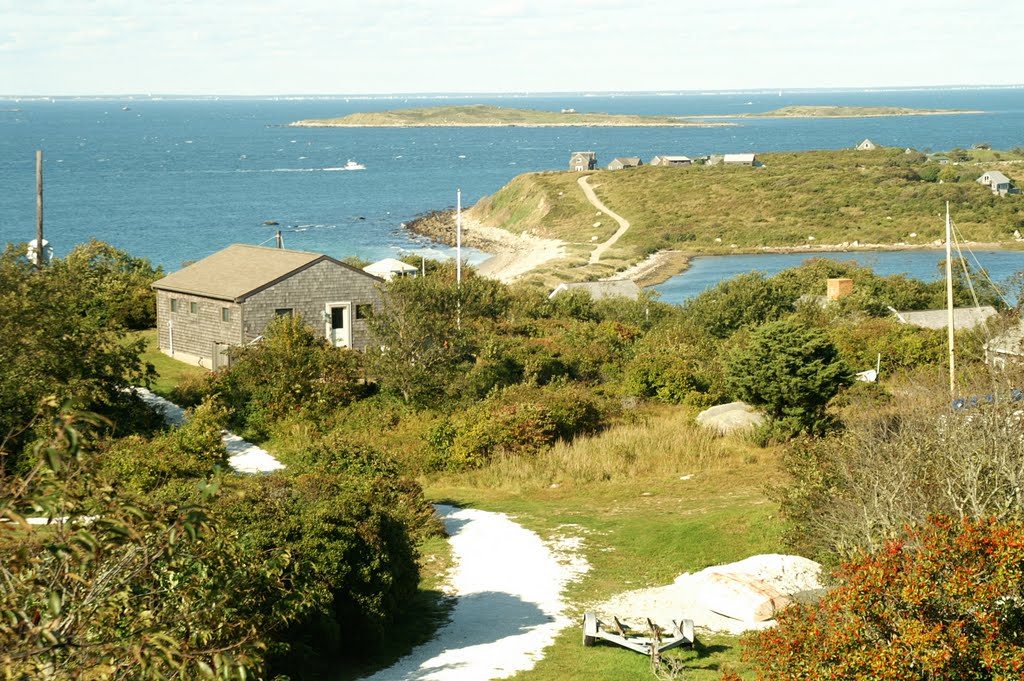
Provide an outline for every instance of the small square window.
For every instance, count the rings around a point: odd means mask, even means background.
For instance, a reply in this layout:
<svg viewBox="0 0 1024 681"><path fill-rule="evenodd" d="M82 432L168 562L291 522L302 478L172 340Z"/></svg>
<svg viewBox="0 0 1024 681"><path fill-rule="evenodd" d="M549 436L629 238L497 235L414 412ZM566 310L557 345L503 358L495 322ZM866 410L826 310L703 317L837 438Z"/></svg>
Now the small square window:
<svg viewBox="0 0 1024 681"><path fill-rule="evenodd" d="M189 305L189 309L190 313L195 314L199 313L198 312L198 303L196 302L190 302Z"/></svg>
<svg viewBox="0 0 1024 681"><path fill-rule="evenodd" d="M293 316L293 308L279 308L275 310L275 316L282 317L289 317L289 318Z"/></svg>
<svg viewBox="0 0 1024 681"><path fill-rule="evenodd" d="M356 306L356 319L362 320L365 319L369 319L373 317L373 304L360 304Z"/></svg>
<svg viewBox="0 0 1024 681"><path fill-rule="evenodd" d="M231 322L231 309L226 307L222 307L221 313L221 317L223 322Z"/></svg>
<svg viewBox="0 0 1024 681"><path fill-rule="evenodd" d="M173 312L177 312L178 310L178 300L174 298L170 298L170 311Z"/></svg>

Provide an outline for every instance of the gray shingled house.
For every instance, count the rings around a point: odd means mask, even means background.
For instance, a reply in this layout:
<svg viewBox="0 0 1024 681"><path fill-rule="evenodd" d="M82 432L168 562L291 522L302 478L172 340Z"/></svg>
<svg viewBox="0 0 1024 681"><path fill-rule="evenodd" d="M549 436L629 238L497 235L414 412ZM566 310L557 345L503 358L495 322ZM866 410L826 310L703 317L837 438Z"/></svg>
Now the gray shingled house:
<svg viewBox="0 0 1024 681"><path fill-rule="evenodd" d="M977 182L990 188L993 194L1004 196L1011 193L1017 193L1014 188L1010 179L1005 175L999 171L992 170L986 172L977 179Z"/></svg>
<svg viewBox="0 0 1024 681"><path fill-rule="evenodd" d="M592 151L578 151L571 154L569 166L569 171L582 171L595 170L597 167L597 161L596 152Z"/></svg>
<svg viewBox="0 0 1024 681"><path fill-rule="evenodd" d="M643 165L642 160L638 157L616 157L607 167L608 170L620 170L626 168L638 167Z"/></svg>
<svg viewBox="0 0 1024 681"><path fill-rule="evenodd" d="M367 321L381 301L381 279L323 254L239 244L234 244L153 283L157 299L157 324L160 350L180 360L215 369L227 364L227 348L253 341L261 335L274 317L298 315L336 346L363 350L370 344L370 333Z"/></svg>

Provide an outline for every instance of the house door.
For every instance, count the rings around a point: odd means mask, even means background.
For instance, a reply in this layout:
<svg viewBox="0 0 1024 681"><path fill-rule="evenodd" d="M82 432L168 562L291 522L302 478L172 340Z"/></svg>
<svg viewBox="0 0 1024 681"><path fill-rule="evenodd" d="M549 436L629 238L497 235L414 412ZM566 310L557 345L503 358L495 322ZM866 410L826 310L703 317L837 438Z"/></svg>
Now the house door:
<svg viewBox="0 0 1024 681"><path fill-rule="evenodd" d="M347 348L351 347L351 304L347 303L328 303L325 308L325 330L327 338L334 346Z"/></svg>

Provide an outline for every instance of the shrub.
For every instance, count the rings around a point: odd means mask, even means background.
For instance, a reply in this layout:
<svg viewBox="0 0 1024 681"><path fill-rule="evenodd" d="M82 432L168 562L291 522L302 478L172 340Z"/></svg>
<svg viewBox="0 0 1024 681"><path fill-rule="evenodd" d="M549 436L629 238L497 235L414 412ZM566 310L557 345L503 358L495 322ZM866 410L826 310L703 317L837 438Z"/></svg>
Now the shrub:
<svg viewBox="0 0 1024 681"><path fill-rule="evenodd" d="M786 429L793 433L821 434L827 430L826 406L842 387L849 384L852 378L849 370L824 332L789 318L759 326L732 348L726 359L728 381L737 397L765 410L772 420L790 425Z"/></svg>
<svg viewBox="0 0 1024 681"><path fill-rule="evenodd" d="M760 678L781 681L803 679L872 679L880 681L920 681L924 679L1020 679L1024 673L1024 526L1020 521L958 520L933 518L922 527L909 530L903 539L888 542L878 551L863 555L845 565L836 576L837 584L817 606L795 606L778 615L778 627L757 632L746 641L746 655L753 661Z"/></svg>

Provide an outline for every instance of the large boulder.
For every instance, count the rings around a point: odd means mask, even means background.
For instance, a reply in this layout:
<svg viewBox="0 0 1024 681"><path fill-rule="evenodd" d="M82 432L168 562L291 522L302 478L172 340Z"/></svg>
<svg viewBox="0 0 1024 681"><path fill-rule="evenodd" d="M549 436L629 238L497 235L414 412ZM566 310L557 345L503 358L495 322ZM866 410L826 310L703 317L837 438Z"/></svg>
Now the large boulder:
<svg viewBox="0 0 1024 681"><path fill-rule="evenodd" d="M746 403L741 401L737 401L726 404L715 406L701 412L696 419L698 424L724 435L747 429L756 428L764 422L765 418L762 414Z"/></svg>

